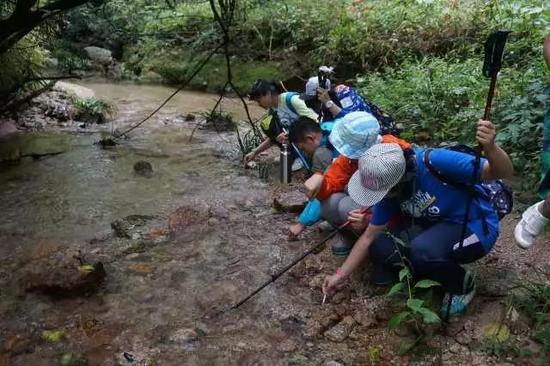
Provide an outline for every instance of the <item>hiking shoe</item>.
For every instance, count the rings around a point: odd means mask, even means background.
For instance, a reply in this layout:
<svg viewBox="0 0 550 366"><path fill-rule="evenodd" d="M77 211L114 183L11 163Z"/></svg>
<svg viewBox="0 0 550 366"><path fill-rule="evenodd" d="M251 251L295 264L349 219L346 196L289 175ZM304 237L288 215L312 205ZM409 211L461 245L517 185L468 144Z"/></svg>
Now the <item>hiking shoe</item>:
<svg viewBox="0 0 550 366"><path fill-rule="evenodd" d="M353 244L349 244L340 236L339 240L332 244L332 252L334 256L341 257L345 257L350 253L353 246Z"/></svg>
<svg viewBox="0 0 550 366"><path fill-rule="evenodd" d="M543 231L544 227L550 220L542 215L542 213L538 210L544 201L541 201L531 206L522 214L522 218L515 228L514 235L517 245L523 249L528 249L534 242L536 237Z"/></svg>
<svg viewBox="0 0 550 366"><path fill-rule="evenodd" d="M446 317L449 304L449 300L452 296L450 308L449 316L453 316L458 315L464 312L471 301L474 297L475 293L475 286L469 293L458 295L457 294L445 293L443 298L441 307L440 311L442 316Z"/></svg>
<svg viewBox="0 0 550 366"><path fill-rule="evenodd" d="M318 224L318 230L321 232L325 232L332 231L336 228L334 226L327 221L322 221L322 222Z"/></svg>

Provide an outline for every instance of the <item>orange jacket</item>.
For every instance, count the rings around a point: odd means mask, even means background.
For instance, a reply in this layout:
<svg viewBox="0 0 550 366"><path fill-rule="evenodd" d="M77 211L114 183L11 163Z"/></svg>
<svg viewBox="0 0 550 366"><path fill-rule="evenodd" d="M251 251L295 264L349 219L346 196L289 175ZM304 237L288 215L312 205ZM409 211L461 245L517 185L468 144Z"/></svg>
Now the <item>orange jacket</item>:
<svg viewBox="0 0 550 366"><path fill-rule="evenodd" d="M343 191L354 173L358 168L358 160L350 159L340 154L328 169L324 175L323 182L320 190L317 195L317 198L322 201L328 199L331 194ZM413 147L409 143L392 135L382 135L382 143L396 143L400 145L403 150ZM315 173L319 175L323 173Z"/></svg>

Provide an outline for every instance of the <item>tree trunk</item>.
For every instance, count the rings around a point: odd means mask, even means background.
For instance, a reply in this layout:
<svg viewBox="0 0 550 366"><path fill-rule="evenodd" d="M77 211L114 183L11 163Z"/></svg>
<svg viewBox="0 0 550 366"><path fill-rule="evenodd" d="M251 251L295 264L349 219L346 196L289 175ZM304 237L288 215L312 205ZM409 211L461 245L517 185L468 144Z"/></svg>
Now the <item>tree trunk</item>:
<svg viewBox="0 0 550 366"><path fill-rule="evenodd" d="M0 20L0 56L16 44L22 38L29 33L37 26L49 18L62 12L86 3L91 0L59 0L49 3L42 7L36 8L37 0L18 0L12 14L7 18Z"/></svg>

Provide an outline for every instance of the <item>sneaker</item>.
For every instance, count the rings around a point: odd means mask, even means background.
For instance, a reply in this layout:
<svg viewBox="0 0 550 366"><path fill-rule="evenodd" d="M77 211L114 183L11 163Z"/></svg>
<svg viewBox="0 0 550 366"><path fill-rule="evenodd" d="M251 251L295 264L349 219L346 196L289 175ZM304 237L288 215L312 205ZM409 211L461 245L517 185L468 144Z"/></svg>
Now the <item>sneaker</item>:
<svg viewBox="0 0 550 366"><path fill-rule="evenodd" d="M474 287L469 293L458 295L457 294L445 293L443 298L441 307L440 311L442 316L446 317L449 304L449 300L451 297L451 303L450 307L449 316L453 316L458 315L464 312L471 301L474 297L476 291Z"/></svg>
<svg viewBox="0 0 550 366"><path fill-rule="evenodd" d="M332 225L327 221L323 221L318 224L318 230L321 232L327 232L335 230L335 227Z"/></svg>
<svg viewBox="0 0 550 366"><path fill-rule="evenodd" d="M534 243L535 237L541 233L545 226L550 220L542 215L539 209L544 201L541 201L531 206L523 213L522 218L515 228L514 233L515 240L518 246L524 249L527 249Z"/></svg>
<svg viewBox="0 0 550 366"><path fill-rule="evenodd" d="M349 244L340 236L338 241L332 244L332 254L338 257L345 257L350 253L353 246L353 244Z"/></svg>

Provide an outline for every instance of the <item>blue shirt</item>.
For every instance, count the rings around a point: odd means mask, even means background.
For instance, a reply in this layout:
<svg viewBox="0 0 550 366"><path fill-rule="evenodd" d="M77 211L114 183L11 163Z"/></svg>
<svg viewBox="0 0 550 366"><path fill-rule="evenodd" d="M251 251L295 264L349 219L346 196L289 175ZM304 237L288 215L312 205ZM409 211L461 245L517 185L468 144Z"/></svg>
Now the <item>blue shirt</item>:
<svg viewBox="0 0 550 366"><path fill-rule="evenodd" d="M463 189L444 184L430 173L424 162L424 148L414 148L416 159L416 175L412 183L412 195L406 198L389 198L383 200L373 207L373 215L371 221L372 225L385 225L393 215L400 211L407 216L417 219L436 222L443 221L462 224L470 194ZM480 240L486 251L490 250L498 238L499 223L497 214L491 203L483 195L474 195L468 221L468 227ZM469 185L472 178L474 157L468 154L445 149L433 149L430 154L430 161L433 167L444 177L449 181ZM486 160L481 158L480 168L477 174L479 179ZM474 189L484 192L483 188L478 184ZM488 230L484 230L484 219Z"/></svg>

